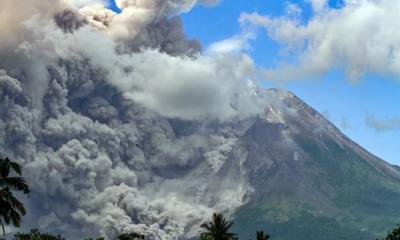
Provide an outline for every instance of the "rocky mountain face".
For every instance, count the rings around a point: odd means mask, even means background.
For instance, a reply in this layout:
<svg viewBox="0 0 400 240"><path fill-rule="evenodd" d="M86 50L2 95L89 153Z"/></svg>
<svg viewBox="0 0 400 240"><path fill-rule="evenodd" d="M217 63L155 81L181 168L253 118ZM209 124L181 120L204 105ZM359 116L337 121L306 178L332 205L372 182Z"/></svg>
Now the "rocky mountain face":
<svg viewBox="0 0 400 240"><path fill-rule="evenodd" d="M322 116L298 98L289 92L278 90L268 90L264 93L271 99L275 99L237 141L227 159L217 173L216 182L234 182L239 177L247 181L252 190L248 194L246 204L238 209L234 214L235 228L241 239L253 238L256 230L265 230L278 240L295 239L374 239L383 235L400 221L400 176L398 168L387 163L372 155L345 136Z"/></svg>

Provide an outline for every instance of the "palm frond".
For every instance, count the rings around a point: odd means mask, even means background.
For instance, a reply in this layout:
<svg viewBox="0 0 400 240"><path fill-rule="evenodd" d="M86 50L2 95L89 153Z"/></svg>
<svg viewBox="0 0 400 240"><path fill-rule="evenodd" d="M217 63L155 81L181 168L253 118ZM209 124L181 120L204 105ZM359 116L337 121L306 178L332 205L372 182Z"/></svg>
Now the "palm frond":
<svg viewBox="0 0 400 240"><path fill-rule="evenodd" d="M11 161L7 158L5 159L0 159L0 177L3 178L7 177L8 176L10 171Z"/></svg>
<svg viewBox="0 0 400 240"><path fill-rule="evenodd" d="M19 164L10 160L11 159L5 158L7 159L0 159L0 225L2 228L4 234L4 225L12 224L16 227L19 227L21 222L21 216L25 215L26 211L23 203L18 200L13 194L12 190L22 192L25 194L29 194L29 188L25 181L21 176L21 168ZM13 175L10 176L10 170L14 171Z"/></svg>
<svg viewBox="0 0 400 240"><path fill-rule="evenodd" d="M204 236L209 236L213 239L216 240L220 240L235 239L235 234L231 233L228 232L231 227L233 223L234 222L229 222L224 218L222 214L218 213L214 213L211 219L208 223L203 223L200 227L206 231L201 234Z"/></svg>
<svg viewBox="0 0 400 240"><path fill-rule="evenodd" d="M24 179L25 178L19 177L7 177L5 178L0 178L0 186L2 187L6 187L10 188L14 190L23 192L24 194L28 194L29 192L29 188Z"/></svg>
<svg viewBox="0 0 400 240"><path fill-rule="evenodd" d="M11 167L20 177L22 173L21 168L21 167L18 163L11 161Z"/></svg>
<svg viewBox="0 0 400 240"><path fill-rule="evenodd" d="M15 227L20 227L21 219L21 215L17 212L13 210L11 210L9 214L11 222Z"/></svg>

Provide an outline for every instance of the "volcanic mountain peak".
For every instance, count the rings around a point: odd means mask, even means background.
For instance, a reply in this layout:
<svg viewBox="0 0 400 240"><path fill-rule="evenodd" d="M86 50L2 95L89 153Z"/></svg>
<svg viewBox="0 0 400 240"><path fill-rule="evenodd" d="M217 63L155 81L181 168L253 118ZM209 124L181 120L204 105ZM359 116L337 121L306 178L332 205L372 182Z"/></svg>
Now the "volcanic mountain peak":
<svg viewBox="0 0 400 240"><path fill-rule="evenodd" d="M252 191L248 192L246 205L239 209L236 214L237 228L242 237L247 237L258 228L267 227L277 239L306 239L315 228L320 229L312 239L336 239L339 235L346 239L352 239L364 236L378 236L383 234L388 226L395 225L400 215L400 173L397 168L372 155L348 138L337 128L316 111L290 92L276 89L263 91L268 104L264 111L237 141L229 156L217 173L221 182L235 182L238 176L247 181ZM287 227L291 227L291 232L287 233Z"/></svg>

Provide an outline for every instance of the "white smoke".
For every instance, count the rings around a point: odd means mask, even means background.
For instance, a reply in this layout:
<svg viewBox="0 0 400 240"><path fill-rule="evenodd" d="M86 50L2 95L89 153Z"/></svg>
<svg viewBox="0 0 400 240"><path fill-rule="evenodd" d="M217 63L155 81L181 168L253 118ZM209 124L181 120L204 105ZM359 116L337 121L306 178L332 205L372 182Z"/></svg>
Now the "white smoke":
<svg viewBox="0 0 400 240"><path fill-rule="evenodd" d="M119 1L118 5L122 10L121 14L114 13L101 5L84 6L80 0L73 6L64 2L35 0L24 6L7 0L0 3L1 14L0 31L5 35L0 40L0 57L5 60L0 63L0 153L23 162L24 172L32 190L26 227L38 227L75 238L90 235L104 235L111 239L121 232L137 231L156 239L172 239L187 238L197 234L198 226L215 210L229 212L242 203L248 185L241 179L219 194L208 192L208 182L227 157L235 141L251 122L252 116L258 113L263 103L254 91L255 67L251 59L243 53L201 54L199 44L185 38L178 13L191 9L196 3L212 5L213 1ZM139 22L136 13L142 14Z"/></svg>

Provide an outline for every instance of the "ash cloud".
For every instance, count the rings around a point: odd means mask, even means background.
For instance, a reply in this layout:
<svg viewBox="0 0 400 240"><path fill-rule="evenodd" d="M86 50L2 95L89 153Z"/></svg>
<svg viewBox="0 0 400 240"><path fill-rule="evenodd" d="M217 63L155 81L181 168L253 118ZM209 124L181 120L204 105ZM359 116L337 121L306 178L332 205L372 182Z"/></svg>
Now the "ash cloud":
<svg viewBox="0 0 400 240"><path fill-rule="evenodd" d="M251 123L265 101L257 96L255 89L255 66L249 57L241 53L227 54L202 54L198 43L185 37L178 14L189 10L196 4L213 4L213 1L118 1L122 14L116 14L99 4L87 6L77 1L72 5L66 1L30 1L26 6L6 0L0 3L0 9L7 12L0 24L0 31L5 34L0 41L0 56L5 59L0 64L0 152L23 163L24 171L33 191L28 203L30 214L23 225L28 227L38 227L73 238L102 234L111 239L120 232L137 231L158 239L181 239L196 235L200 223L209 217L215 207L228 213L243 203L248 185L242 179L216 194L207 188L209 180L223 163L236 140ZM192 177L194 173L203 175L201 179ZM136 13L140 13L141 19L136 19ZM234 192L239 185L242 191Z"/></svg>
<svg viewBox="0 0 400 240"><path fill-rule="evenodd" d="M94 5L85 7L80 10L82 14L86 17L91 24L106 33L113 39L121 43L120 51L127 52L133 51L138 52L142 48L149 48L156 49L171 55L193 55L201 50L201 44L196 40L188 40L184 34L181 19L177 14L183 11L187 11L195 5L197 1L189 0L182 0L178 1L162 0L138 1L121 0L116 2L121 11L120 15L115 13L101 5Z"/></svg>
<svg viewBox="0 0 400 240"><path fill-rule="evenodd" d="M86 24L87 24L87 22L85 18L79 14L76 10L72 9L66 9L61 12L56 14L54 17L55 22L59 28L60 28L66 33L72 33L73 31L78 29Z"/></svg>

